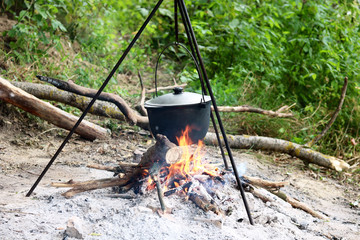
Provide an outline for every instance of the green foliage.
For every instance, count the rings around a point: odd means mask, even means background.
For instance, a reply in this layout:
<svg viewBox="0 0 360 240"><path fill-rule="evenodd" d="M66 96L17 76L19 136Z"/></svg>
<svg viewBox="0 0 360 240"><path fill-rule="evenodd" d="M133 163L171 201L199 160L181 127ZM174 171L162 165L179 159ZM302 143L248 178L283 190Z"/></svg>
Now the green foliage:
<svg viewBox="0 0 360 240"><path fill-rule="evenodd" d="M344 77L349 76L349 83L346 101L340 115L333 128L347 130L341 133L358 137L358 123L360 119L360 114L358 110L359 89L355 87L359 85L359 65L360 39L359 31L360 7L358 1L353 1L341 4L336 1L223 1L191 1L194 30L199 38L199 42L219 103L228 105L243 104L250 104L268 108L277 108L283 104L296 103L298 111L305 115L311 115L321 102L320 111L315 114L312 122L313 126L293 137L289 134L287 138L299 143L303 143L311 139L314 134L326 124L323 117L330 112L335 110L339 100ZM334 150L337 142L332 141ZM315 124L322 120L323 124ZM350 147L349 142L345 144Z"/></svg>
<svg viewBox="0 0 360 240"><path fill-rule="evenodd" d="M25 7L17 13L10 10L15 6L15 1L5 1L6 9L12 12L15 16L15 19L19 22L12 29L7 32L7 36L15 40L9 43L12 51L17 60L21 62L30 63L36 61L46 53L48 48L54 46L60 47L59 42L60 36L59 32L66 32L66 29L60 21L56 19L56 14L59 10L59 9L64 7L61 3L61 1L54 1L55 5L51 4L46 1L23 1L20 5Z"/></svg>

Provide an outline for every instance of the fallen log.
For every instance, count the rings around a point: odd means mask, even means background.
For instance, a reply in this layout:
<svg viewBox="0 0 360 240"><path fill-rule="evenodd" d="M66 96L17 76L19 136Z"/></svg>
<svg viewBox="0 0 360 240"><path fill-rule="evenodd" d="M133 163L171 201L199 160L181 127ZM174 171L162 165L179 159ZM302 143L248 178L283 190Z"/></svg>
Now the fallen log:
<svg viewBox="0 0 360 240"><path fill-rule="evenodd" d="M244 105L242 106L218 106L218 111L223 112L248 112L261 114L273 117L277 117L284 118L293 117L295 116L291 113L283 113L278 110L278 111L265 110L260 108L256 108L251 106ZM210 108L214 111L213 107Z"/></svg>
<svg viewBox="0 0 360 240"><path fill-rule="evenodd" d="M57 89L56 87L43 84L32 83L28 82L10 82L15 86L33 95L38 98L58 102L63 103L77 108L84 111L92 99L88 97L83 96L69 92ZM122 121L126 121L126 119L122 112L119 110L115 104L99 100L97 100L89 111L89 113L100 116L108 117L121 120Z"/></svg>
<svg viewBox="0 0 360 240"><path fill-rule="evenodd" d="M55 107L49 103L43 101L26 92L19 88L14 86L4 78L0 77L0 100L2 100L20 108L53 124L59 127L64 129L71 130L74 125L77 122L78 118L60 109ZM107 130L97 125L90 122L83 120L75 132L81 136L86 139L93 140L97 138L100 139L106 139L109 135Z"/></svg>
<svg viewBox="0 0 360 240"><path fill-rule="evenodd" d="M100 100L110 102L116 105L119 109L125 116L128 121L132 124L137 124L139 121L139 124L148 124L148 118L140 115L136 113L133 109L131 109L127 102L118 95L112 93L102 92L98 98ZM41 80L49 83L53 85L59 89L74 93L79 95L93 98L96 94L98 90L88 88L75 84L72 80L64 81L57 79L41 76L36 76Z"/></svg>
<svg viewBox="0 0 360 240"><path fill-rule="evenodd" d="M327 155L320 153L301 145L291 142L284 140L266 137L257 136L239 135L227 135L229 144L231 148L246 149L263 150L267 150L271 151L276 152L286 153L294 157L296 157L302 160L306 163L312 163L321 166L336 170L337 171L341 171L349 169L350 165L344 161L335 157ZM206 144L211 145L218 145L217 139L215 133L208 133L204 140Z"/></svg>

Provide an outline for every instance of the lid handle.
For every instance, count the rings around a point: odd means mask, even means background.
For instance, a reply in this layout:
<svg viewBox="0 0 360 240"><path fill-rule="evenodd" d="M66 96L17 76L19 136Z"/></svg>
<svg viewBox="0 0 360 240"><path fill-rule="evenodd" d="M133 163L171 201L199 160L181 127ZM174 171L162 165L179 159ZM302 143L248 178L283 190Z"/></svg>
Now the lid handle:
<svg viewBox="0 0 360 240"><path fill-rule="evenodd" d="M175 95L181 94L183 92L183 88L181 87L175 87L173 90Z"/></svg>

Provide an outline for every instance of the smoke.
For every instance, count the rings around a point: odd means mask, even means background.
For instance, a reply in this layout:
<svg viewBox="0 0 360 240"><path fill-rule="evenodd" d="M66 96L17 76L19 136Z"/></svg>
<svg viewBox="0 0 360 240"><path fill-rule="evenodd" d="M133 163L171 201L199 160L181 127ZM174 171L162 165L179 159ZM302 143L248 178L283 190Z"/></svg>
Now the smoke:
<svg viewBox="0 0 360 240"><path fill-rule="evenodd" d="M241 163L237 165L236 164L239 176L241 176L245 175L247 167L247 163L245 162L243 162Z"/></svg>

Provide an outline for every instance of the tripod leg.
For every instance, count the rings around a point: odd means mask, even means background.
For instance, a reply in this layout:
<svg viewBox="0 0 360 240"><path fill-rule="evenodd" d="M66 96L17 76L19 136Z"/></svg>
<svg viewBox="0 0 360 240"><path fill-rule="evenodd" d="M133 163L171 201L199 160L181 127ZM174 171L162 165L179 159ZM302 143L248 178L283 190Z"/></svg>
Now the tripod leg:
<svg viewBox="0 0 360 240"><path fill-rule="evenodd" d="M179 42L178 27L178 7L177 0L174 0L174 11L175 27L175 36L176 42Z"/></svg>
<svg viewBox="0 0 360 240"><path fill-rule="evenodd" d="M154 8L139 30L134 38L126 49L123 54L110 73L98 91L89 104L71 130L63 142L42 172L38 178L29 191L26 195L26 197L29 197L35 189L48 170L61 152L64 147L84 118L97 99L108 83L116 71L138 39L147 25L154 15L160 6L162 4L163 0L159 0L159 1Z"/></svg>
<svg viewBox="0 0 360 240"><path fill-rule="evenodd" d="M238 172L237 168L232 155L231 150L229 146L224 128L221 120L214 95L212 91L211 87L205 68L199 49L195 35L193 30L187 10L185 5L184 0L178 0L180 8L181 8L184 13L185 17L185 19L184 24L188 25L189 31L190 31L190 35L195 47L197 57L198 57L201 69L202 69L209 94L212 100L212 102L214 109L219 125L221 131L224 139L225 144L236 179L237 183L239 187L240 191L245 207L249 220L252 225L254 224L251 215L249 207L246 198L245 194Z"/></svg>
<svg viewBox="0 0 360 240"><path fill-rule="evenodd" d="M211 111L210 115L214 129L217 139L221 153L225 167L226 170L230 169L229 168L228 163L227 163L224 151L220 138L219 133L215 120L213 113ZM189 43L192 54L196 59L196 55L197 56L195 52L193 42L187 24L185 24L185 15L184 10L180 5L179 7L180 11L184 24L185 29ZM206 90L203 77L204 73L203 74L202 72L200 82L201 80L201 86L204 91L204 92L207 96L207 90ZM179 1L177 0L175 0L175 3ZM198 62L197 58L196 61ZM176 7L178 6L176 5L175 5Z"/></svg>

